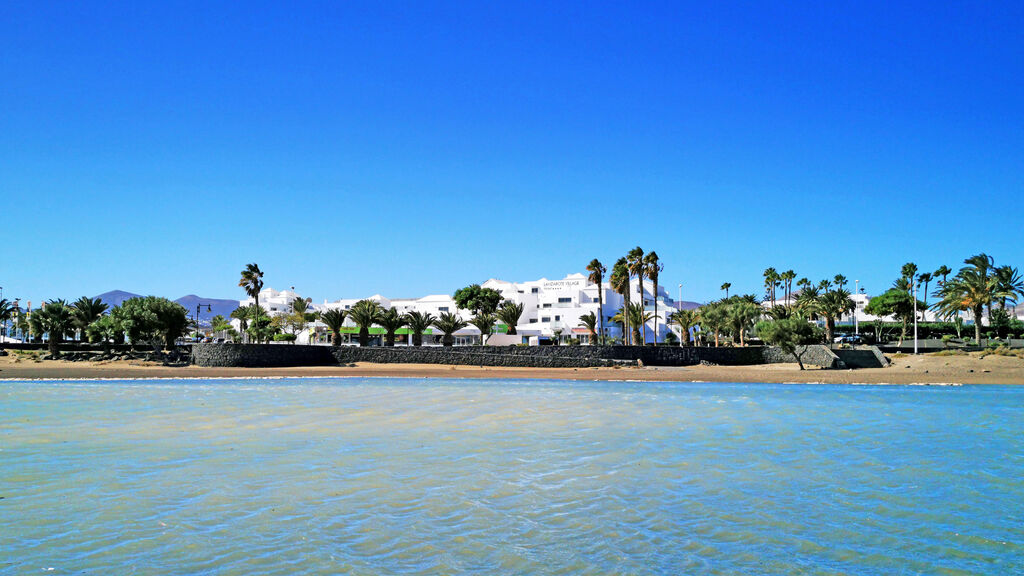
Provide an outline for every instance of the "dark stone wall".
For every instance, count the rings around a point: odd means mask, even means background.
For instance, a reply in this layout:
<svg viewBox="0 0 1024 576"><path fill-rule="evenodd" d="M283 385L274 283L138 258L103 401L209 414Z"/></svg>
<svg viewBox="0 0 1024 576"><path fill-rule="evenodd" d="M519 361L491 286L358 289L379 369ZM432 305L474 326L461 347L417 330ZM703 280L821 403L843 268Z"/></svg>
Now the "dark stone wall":
<svg viewBox="0 0 1024 576"><path fill-rule="evenodd" d="M293 345L287 344L227 344L201 343L192 346L192 360L195 365L210 367L279 367L333 365L335 361L328 346Z"/></svg>
<svg viewBox="0 0 1024 576"><path fill-rule="evenodd" d="M730 347L551 346L421 347L364 347L346 346L336 347L281 344L195 344L193 348L193 363L203 366L274 367L347 364L357 362L386 363L410 363L518 367L568 367L577 368L641 363L648 366L686 366L707 363L722 365L752 365L781 362L796 362L794 358L777 348L760 346ZM803 356L803 362L831 368L845 367L842 362L827 346L808 346Z"/></svg>
<svg viewBox="0 0 1024 576"><path fill-rule="evenodd" d="M409 363L520 367L584 367L609 366L628 362L605 358L592 354L572 353L580 347L420 347L361 347L342 346L333 349L333 355L336 361L342 364L356 362L389 363ZM535 353L523 352L528 350L541 351Z"/></svg>
<svg viewBox="0 0 1024 576"><path fill-rule="evenodd" d="M836 354L826 346L822 345L809 345L796 347L801 356L800 359L805 364L811 364L831 369L846 367ZM763 363L790 363L797 362L797 358L793 355L787 353L780 348L776 347L764 347L764 352Z"/></svg>
<svg viewBox="0 0 1024 576"><path fill-rule="evenodd" d="M100 344L92 344L75 341L65 341L58 345L61 352L100 352L106 349ZM49 344L45 342L38 343L28 342L29 343L0 343L0 349L17 350L38 350L47 351L49 348ZM132 344L109 344L105 348L113 352L128 352L132 350ZM135 346L135 349L139 351L150 351L154 348L149 343L141 343ZM185 344L175 347L179 350L183 350L187 352L192 344Z"/></svg>

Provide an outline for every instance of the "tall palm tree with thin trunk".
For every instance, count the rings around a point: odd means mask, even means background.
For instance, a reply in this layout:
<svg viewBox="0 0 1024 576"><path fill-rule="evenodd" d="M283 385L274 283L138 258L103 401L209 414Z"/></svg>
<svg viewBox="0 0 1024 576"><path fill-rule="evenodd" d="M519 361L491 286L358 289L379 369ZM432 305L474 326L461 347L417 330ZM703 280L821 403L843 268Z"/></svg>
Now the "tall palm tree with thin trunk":
<svg viewBox="0 0 1024 576"><path fill-rule="evenodd" d="M646 272L645 255L643 249L638 246L627 253L628 267L629 273L638 279L639 303L642 308L645 308L645 296L643 283ZM646 345L646 325L641 330L641 343ZM630 320L631 324L634 319L631 314Z"/></svg>
<svg viewBox="0 0 1024 576"><path fill-rule="evenodd" d="M655 251L652 251L645 256L645 269L647 276L652 282L653 286L654 306L654 313L653 317L654 321L654 344L657 345L658 339L658 283L660 274L664 267Z"/></svg>
<svg viewBox="0 0 1024 576"><path fill-rule="evenodd" d="M417 347L422 346L423 333L432 326L437 319L430 312L411 311L406 314L406 320L412 334L412 345Z"/></svg>
<svg viewBox="0 0 1024 576"><path fill-rule="evenodd" d="M639 303L632 303L628 310L631 325L633 333L633 338L634 342L641 339L641 331L646 329L646 323L652 319L653 315L649 312Z"/></svg>
<svg viewBox="0 0 1024 576"><path fill-rule="evenodd" d="M791 269L780 274L780 279L783 281L783 285L785 294L785 298L787 305L790 299L792 292L792 285L793 281L796 277L796 273Z"/></svg>
<svg viewBox="0 0 1024 576"><path fill-rule="evenodd" d="M248 296L254 298L256 316L253 320L255 325L259 327L259 294L264 285L263 278L264 274L259 268L256 263L249 263L241 272L240 280L238 285L244 289Z"/></svg>
<svg viewBox="0 0 1024 576"><path fill-rule="evenodd" d="M955 276L944 283L938 295L942 298L933 307L948 318L961 311L970 310L974 317L976 343L981 343L981 323L985 308L991 304L997 292L997 279L992 273L994 259L983 253L964 260L966 265Z"/></svg>
<svg viewBox="0 0 1024 576"><path fill-rule="evenodd" d="M462 319L459 315L449 312L442 312L439 317L434 321L433 326L443 333L442 342L442 346L447 347L453 346L454 341L453 334L464 327L468 326L468 322Z"/></svg>
<svg viewBox="0 0 1024 576"><path fill-rule="evenodd" d="M613 290L622 296L623 300L623 309L628 308L630 301L630 275L628 269L628 264L626 258L619 258L613 267L610 279L610 283ZM622 320L623 344L629 346L629 321L628 314L624 314Z"/></svg>
<svg viewBox="0 0 1024 576"><path fill-rule="evenodd" d="M928 295L928 287L929 283L934 279L931 273L926 272L918 275L918 281L924 285L923 297L924 307L926 311L928 307L927 301ZM924 309L921 314L921 319L924 320Z"/></svg>
<svg viewBox="0 0 1024 576"><path fill-rule="evenodd" d="M591 273L588 277L588 281L597 285L598 291L598 296L599 308L597 313L599 322L600 338L602 343L606 336L604 325L603 292L603 278L607 270L603 264L598 259L594 259L587 265L586 270Z"/></svg>
<svg viewBox="0 0 1024 576"><path fill-rule="evenodd" d="M725 293L725 298L728 299L729 297L729 291L732 285L731 283L726 282L721 285L720 289L724 291Z"/></svg>
<svg viewBox="0 0 1024 576"><path fill-rule="evenodd" d="M328 309L320 313L320 319L332 333L332 346L340 346L341 342L341 331L348 312L344 310L338 309Z"/></svg>
<svg viewBox="0 0 1024 576"><path fill-rule="evenodd" d="M764 283L766 290L766 296L772 303L774 305L776 301L776 288L780 277L775 268L769 266L763 273Z"/></svg>

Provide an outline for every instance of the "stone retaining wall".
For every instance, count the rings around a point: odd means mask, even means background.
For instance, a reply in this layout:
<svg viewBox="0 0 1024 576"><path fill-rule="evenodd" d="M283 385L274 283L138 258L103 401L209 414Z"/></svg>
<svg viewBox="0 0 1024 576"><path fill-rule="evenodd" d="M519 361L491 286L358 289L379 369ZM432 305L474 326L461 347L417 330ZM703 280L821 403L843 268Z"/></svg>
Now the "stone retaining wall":
<svg viewBox="0 0 1024 576"><path fill-rule="evenodd" d="M848 368L854 369L863 368L879 368L888 366L888 361L878 348L873 346L851 349L835 349L833 351L845 365Z"/></svg>
<svg viewBox="0 0 1024 576"><path fill-rule="evenodd" d="M801 354L801 361L805 364L817 365L827 369L846 368L838 356L826 346L822 345L797 346L797 352ZM797 362L797 358L777 347L764 347L763 363L790 363Z"/></svg>
<svg viewBox="0 0 1024 576"><path fill-rule="evenodd" d="M203 366L274 367L347 364L352 362L442 364L517 367L589 367L641 363L650 366L686 366L707 363L722 365L751 365L782 362L795 362L795 358L774 347L753 346L747 347L725 347L553 346L419 347L339 347L279 344L198 344L193 347L193 363ZM808 346L803 358L803 362L830 368L844 367L842 361L825 346Z"/></svg>
<svg viewBox="0 0 1024 576"><path fill-rule="evenodd" d="M201 343L192 346L192 360L195 365L210 367L283 367L332 365L336 363L329 346L296 345L284 344L223 344Z"/></svg>

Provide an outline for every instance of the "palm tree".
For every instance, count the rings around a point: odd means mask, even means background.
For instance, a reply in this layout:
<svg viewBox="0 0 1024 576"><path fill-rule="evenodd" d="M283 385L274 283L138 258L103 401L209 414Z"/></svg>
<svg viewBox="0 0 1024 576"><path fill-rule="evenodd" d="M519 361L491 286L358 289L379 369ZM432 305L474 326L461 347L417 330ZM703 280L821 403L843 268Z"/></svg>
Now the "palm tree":
<svg viewBox="0 0 1024 576"><path fill-rule="evenodd" d="M480 330L481 334L481 345L486 345L486 338L490 335L497 320L497 318L494 314L484 313L479 313L468 322Z"/></svg>
<svg viewBox="0 0 1024 576"><path fill-rule="evenodd" d="M598 319L592 311L579 317L580 322L579 326L587 328L590 334L591 342L590 340L591 345L594 345L596 341Z"/></svg>
<svg viewBox="0 0 1024 576"><path fill-rule="evenodd" d="M505 301L498 310L496 314L497 319L504 323L508 328L507 335L517 335L516 327L524 310L524 305L521 303L517 303L510 301Z"/></svg>
<svg viewBox="0 0 1024 576"><path fill-rule="evenodd" d="M792 291L792 282L796 277L796 273L791 269L784 272L780 275L780 278L783 282L786 303L788 304Z"/></svg>
<svg viewBox="0 0 1024 576"><path fill-rule="evenodd" d="M659 258L655 251L652 251L645 256L645 265L647 277L653 282L654 308L654 343L657 344L658 338L658 283L660 272L664 270L664 265L660 263Z"/></svg>
<svg viewBox="0 0 1024 576"><path fill-rule="evenodd" d="M336 309L328 309L320 313L320 319L332 333L332 346L340 346L341 342L341 330L347 315L346 310Z"/></svg>
<svg viewBox="0 0 1024 576"><path fill-rule="evenodd" d="M445 347L450 347L454 344L453 333L469 325L459 315L449 312L442 312L439 318L436 319L433 324L443 335L441 344Z"/></svg>
<svg viewBox="0 0 1024 576"><path fill-rule="evenodd" d="M996 288L1002 309L1006 309L1008 300L1014 306L1018 303L1018 298L1024 297L1024 283L1017 269L1009 265L1005 265L995 269L996 284Z"/></svg>
<svg viewBox="0 0 1024 576"><path fill-rule="evenodd" d="M837 319L841 319L842 316L851 312L855 309L855 303L850 297L850 293L844 289L840 288L835 290L829 291L820 297L818 308L821 315L826 319L825 332L826 342L831 343L833 339Z"/></svg>
<svg viewBox="0 0 1024 576"><path fill-rule="evenodd" d="M305 315L309 309L310 299L304 299L297 297L291 302L292 312Z"/></svg>
<svg viewBox="0 0 1024 576"><path fill-rule="evenodd" d="M776 289L780 276L774 267L768 267L763 273L764 283L766 290L766 297L774 304L776 300Z"/></svg>
<svg viewBox="0 0 1024 576"><path fill-rule="evenodd" d="M628 307L630 324L632 329L633 341L641 340L641 330L646 331L646 323L652 319L653 315L645 310L643 306L639 303L633 303Z"/></svg>
<svg viewBox="0 0 1024 576"><path fill-rule="evenodd" d="M422 340L423 334L429 327L435 323L436 319L430 312L411 311L406 314L406 321L412 334L412 345L417 347L422 346Z"/></svg>
<svg viewBox="0 0 1024 576"><path fill-rule="evenodd" d="M3 326L3 336L7 336L6 325L8 321L14 317L16 309L11 302L4 298L5 299L0 299L0 322Z"/></svg>
<svg viewBox="0 0 1024 576"><path fill-rule="evenodd" d="M794 303L795 308L804 316L812 320L817 319L819 312L820 288L809 283L798 295Z"/></svg>
<svg viewBox="0 0 1024 576"><path fill-rule="evenodd" d="M599 310L598 308L599 327L602 343L606 335L604 324L603 293L603 277L607 270L598 259L594 259L587 265L586 270L591 273L588 277L588 281L597 285L598 290Z"/></svg>
<svg viewBox="0 0 1024 576"><path fill-rule="evenodd" d="M87 327L93 322L101 317L108 308L108 305L104 303L99 299L92 299L83 296L72 305L73 309L74 321L75 326L79 331L81 341L86 341L87 337L86 332Z"/></svg>
<svg viewBox="0 0 1024 576"><path fill-rule="evenodd" d="M724 305L720 302L712 302L701 307L698 312L699 316L699 321L702 331L713 334L716 348L720 345L720 335L722 330L726 325L726 313Z"/></svg>
<svg viewBox="0 0 1024 576"><path fill-rule="evenodd" d="M368 300L360 300L353 305L349 312L348 317L359 326L359 346L364 347L369 344L369 330L372 325L378 322L379 315L382 311L380 306L376 301Z"/></svg>
<svg viewBox="0 0 1024 576"><path fill-rule="evenodd" d="M393 347L397 330L406 325L407 321L406 317L398 313L394 306L379 313L375 322L385 330L385 347Z"/></svg>
<svg viewBox="0 0 1024 576"><path fill-rule="evenodd" d="M946 282L948 274L949 274L953 271L948 267L942 264L933 274L933 278L937 279L940 276L942 276L942 281L943 285Z"/></svg>
<svg viewBox="0 0 1024 576"><path fill-rule="evenodd" d="M848 280L845 276L841 274L836 274L833 280L839 289L843 289Z"/></svg>
<svg viewBox="0 0 1024 576"><path fill-rule="evenodd" d="M690 329L697 324L699 320L699 316L696 310L679 310L670 317L670 322L679 328L680 332L680 346L689 346L690 342Z"/></svg>
<svg viewBox="0 0 1024 576"><path fill-rule="evenodd" d="M970 257L963 262L969 265L964 267L951 279L944 282L939 292L940 300L932 307L948 318L961 311L970 310L974 317L976 343L981 343L981 322L985 307L990 306L997 291L997 278L991 274L993 258L983 253Z"/></svg>
<svg viewBox="0 0 1024 576"><path fill-rule="evenodd" d="M740 346L745 346L745 332L753 326L753 322L759 318L763 310L761 306L743 299L739 299L729 303L726 309L727 322L733 333L734 337L738 336Z"/></svg>
<svg viewBox="0 0 1024 576"><path fill-rule="evenodd" d="M626 258L619 258L613 267L610 279L611 288L623 297L623 308L628 308L630 301L630 278L628 268L628 263ZM627 345L630 343L628 334L629 320L628 315L623 315L621 322L622 324L623 344Z"/></svg>
<svg viewBox="0 0 1024 576"><path fill-rule="evenodd" d="M645 307L645 297L643 283L646 272L644 258L644 252L642 248L638 246L627 253L628 271L631 276L635 276L638 280L639 298L639 303L641 307ZM646 330L644 326L642 336L642 344L646 344ZM632 324L633 318L631 314L629 319ZM635 326L633 334L637 333ZM637 343L635 338L633 344Z"/></svg>
<svg viewBox="0 0 1024 576"><path fill-rule="evenodd" d="M256 307L254 310L257 315L253 318L255 325L259 325L260 311L258 298L264 284L262 279L264 274L255 263L250 263L242 270L240 280L238 285L244 289L248 296L254 298L254 303Z"/></svg>
<svg viewBox="0 0 1024 576"><path fill-rule="evenodd" d="M923 294L924 298L924 308L927 309L928 285L933 278L931 273L926 272L918 275L918 282L924 284L924 290ZM921 319L924 320L924 312L922 310Z"/></svg>
<svg viewBox="0 0 1024 576"><path fill-rule="evenodd" d="M725 291L725 298L728 299L729 295L729 289L732 287L731 283L726 282L721 285L720 289L724 291Z"/></svg>
<svg viewBox="0 0 1024 576"><path fill-rule="evenodd" d="M49 351L52 357L60 356L59 347L65 336L73 331L75 320L74 309L63 300L50 300L43 307L31 314L30 321L33 325L33 331L40 335L44 333L49 334Z"/></svg>

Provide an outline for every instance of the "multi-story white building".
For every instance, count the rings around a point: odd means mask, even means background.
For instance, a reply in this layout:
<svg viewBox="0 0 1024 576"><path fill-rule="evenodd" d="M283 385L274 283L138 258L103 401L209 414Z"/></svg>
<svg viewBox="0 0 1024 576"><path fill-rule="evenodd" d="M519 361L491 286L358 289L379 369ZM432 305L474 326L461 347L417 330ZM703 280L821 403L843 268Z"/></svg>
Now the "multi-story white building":
<svg viewBox="0 0 1024 576"><path fill-rule="evenodd" d="M604 319L605 332L609 338L622 339L621 327L611 321L622 306L623 298L612 290L607 281L600 287L588 281L587 276L576 273L557 280L542 279L517 283L494 279L487 280L480 286L498 291L506 301L523 304L523 312L513 337L499 332L488 337L489 344L542 344L557 339L562 343L574 338L586 344L590 339L589 331L581 325L580 318L591 312ZM366 298L346 298L311 306L315 310L339 309L348 311L361 299L373 300L385 309L393 307L400 313L417 311L438 316L444 312L456 313L467 320L473 316L471 311L459 309L451 295L429 295L418 298L390 298L377 294ZM653 315L657 301L657 316L648 321L644 331L647 342L653 342L657 325L658 341L663 341L670 329L665 321L680 306L669 295L664 286L659 286L655 296L652 281L643 282L643 298L646 311ZM289 312L294 299L300 296L293 291L278 291L268 288L260 293L260 304L272 315ZM299 335L299 342L326 342L330 338L322 323L313 323L307 333ZM480 343L480 331L471 325L455 333L456 344ZM346 318L344 334L346 341L351 341L357 331L354 323ZM440 334L435 330L424 337L425 344L439 343ZM631 302L639 302L640 284L633 279ZM399 345L408 342L406 329L398 332ZM598 309L598 290L602 290L603 310ZM379 338L381 330L370 330L373 338ZM253 304L253 298L241 301L240 305Z"/></svg>

